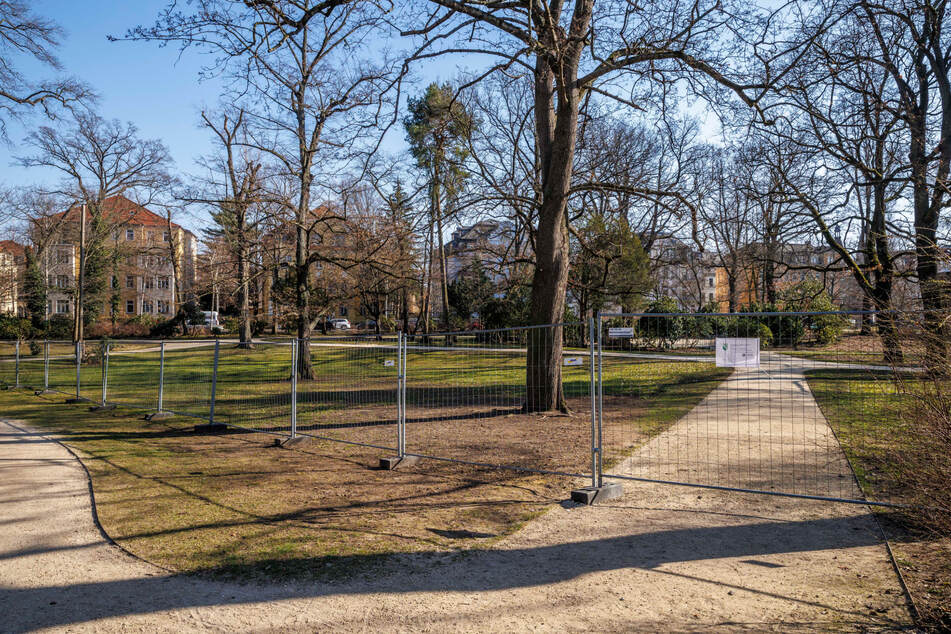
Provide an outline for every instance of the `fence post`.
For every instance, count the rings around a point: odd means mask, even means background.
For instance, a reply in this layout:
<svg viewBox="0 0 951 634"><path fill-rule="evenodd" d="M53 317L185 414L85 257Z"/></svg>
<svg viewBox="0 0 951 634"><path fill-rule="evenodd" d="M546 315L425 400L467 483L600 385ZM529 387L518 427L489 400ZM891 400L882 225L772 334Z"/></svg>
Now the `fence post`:
<svg viewBox="0 0 951 634"><path fill-rule="evenodd" d="M45 392L49 390L49 342L48 340L44 342L44 384L43 388Z"/></svg>
<svg viewBox="0 0 951 634"><path fill-rule="evenodd" d="M104 346L102 360L102 381L101 404L105 408L107 401L108 370L110 347L111 344L107 341Z"/></svg>
<svg viewBox="0 0 951 634"><path fill-rule="evenodd" d="M602 324L601 312L598 311L596 317L597 347L597 391L598 395L597 410L597 487L603 487L603 369Z"/></svg>
<svg viewBox="0 0 951 634"><path fill-rule="evenodd" d="M590 376L589 383L589 391L591 403L591 469L592 487L597 487L597 458L599 451L597 445L597 386L595 376L595 320L592 316L589 320L589 372Z"/></svg>
<svg viewBox="0 0 951 634"><path fill-rule="evenodd" d="M397 408L398 412L397 425L397 443L398 457L403 458L405 451L405 418L403 394L405 390L404 377L404 356L403 352L404 336L401 330L398 334L397 346L398 350L397 367Z"/></svg>
<svg viewBox="0 0 951 634"><path fill-rule="evenodd" d="M15 345L15 386L17 389L20 385L20 349L21 343L18 338Z"/></svg>
<svg viewBox="0 0 951 634"><path fill-rule="evenodd" d="M209 424L214 424L215 403L216 397L217 379L219 359L220 340L216 338L215 342L213 364L213 370L210 401L209 420Z"/></svg>
<svg viewBox="0 0 951 634"><path fill-rule="evenodd" d="M163 412L164 388L165 355L165 342L163 339L160 343L160 359L159 378L158 395L157 412Z"/></svg>
<svg viewBox="0 0 951 634"><path fill-rule="evenodd" d="M292 341L291 354L291 439L296 438L297 434L297 389L298 376L297 368L298 364L299 346L297 338Z"/></svg>
<svg viewBox="0 0 951 634"><path fill-rule="evenodd" d="M75 399L81 399L81 371L82 351L81 349L82 345L80 341L75 342L76 370L76 392Z"/></svg>

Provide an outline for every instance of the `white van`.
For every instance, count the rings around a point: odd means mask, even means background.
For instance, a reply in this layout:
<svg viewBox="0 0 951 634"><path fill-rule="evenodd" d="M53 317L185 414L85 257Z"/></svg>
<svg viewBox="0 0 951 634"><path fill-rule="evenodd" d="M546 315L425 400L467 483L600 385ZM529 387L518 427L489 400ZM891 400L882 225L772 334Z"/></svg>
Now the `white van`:
<svg viewBox="0 0 951 634"><path fill-rule="evenodd" d="M203 319L203 325L208 326L215 327L220 326L219 319L219 313L216 311L202 311Z"/></svg>

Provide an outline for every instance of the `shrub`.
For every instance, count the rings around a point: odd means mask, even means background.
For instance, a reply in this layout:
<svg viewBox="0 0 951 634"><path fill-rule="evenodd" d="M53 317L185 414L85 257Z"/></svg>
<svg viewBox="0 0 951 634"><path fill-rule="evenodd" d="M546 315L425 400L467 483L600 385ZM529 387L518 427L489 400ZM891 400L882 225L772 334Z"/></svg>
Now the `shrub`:
<svg viewBox="0 0 951 634"><path fill-rule="evenodd" d="M663 297L652 302L645 312L649 314L641 317L637 324L637 334L644 339L649 346L658 345L664 348L671 348L676 341L687 335L688 317L678 314L670 313L679 313L680 309L675 299L670 297ZM648 316L655 313L659 316Z"/></svg>
<svg viewBox="0 0 951 634"><path fill-rule="evenodd" d="M43 351L43 346L37 341L32 341L32 339L29 343L29 351L32 356L36 356L40 355Z"/></svg>
<svg viewBox="0 0 951 634"><path fill-rule="evenodd" d="M257 337L265 333L265 331L269 329L271 325L269 321L257 319L251 322L251 332L253 337Z"/></svg>
<svg viewBox="0 0 951 634"><path fill-rule="evenodd" d="M0 339L13 340L19 340L26 339L32 336L33 330L31 322L27 319L17 317L9 315L0 315Z"/></svg>
<svg viewBox="0 0 951 634"><path fill-rule="evenodd" d="M767 348L773 346L773 333L767 325L763 323L758 323L756 329L756 335L760 340L761 348Z"/></svg>
<svg viewBox="0 0 951 634"><path fill-rule="evenodd" d="M46 329L46 338L53 339L70 339L73 334L73 319L65 315L55 315L47 322Z"/></svg>

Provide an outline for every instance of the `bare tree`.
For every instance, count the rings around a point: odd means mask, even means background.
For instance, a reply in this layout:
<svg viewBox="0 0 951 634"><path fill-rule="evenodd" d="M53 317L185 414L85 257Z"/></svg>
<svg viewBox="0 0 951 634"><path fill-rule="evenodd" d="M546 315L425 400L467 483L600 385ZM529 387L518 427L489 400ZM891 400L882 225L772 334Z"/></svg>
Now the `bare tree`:
<svg viewBox="0 0 951 634"><path fill-rule="evenodd" d="M237 272L237 292L240 318L239 329L239 347L252 347L250 299L253 260L260 243L259 237L261 225L265 217L263 210L266 203L262 193L261 161L258 153L245 147L244 112L239 110L233 113L225 112L213 115L203 111L201 116L204 126L214 134L218 148L217 154L204 161L207 172L204 183L198 188L206 190L189 196L191 200L211 204L214 208L210 215L217 225L207 232L210 238L224 240Z"/></svg>
<svg viewBox="0 0 951 634"><path fill-rule="evenodd" d="M852 6L859 30L869 33L876 52L868 58L887 72L891 88L881 94L885 108L897 115L907 129L907 177L910 183L918 280L928 328L943 335L931 339L929 366L940 368L945 365L951 333L944 317L950 291L938 278L939 264L945 256L938 235L942 214L951 201L948 179L951 171L951 49L944 30L950 19L944 0L891 0L887 2L861 0Z"/></svg>
<svg viewBox="0 0 951 634"><path fill-rule="evenodd" d="M500 60L489 72L518 70L531 76L533 88L533 121L538 182L534 243L535 269L532 285L531 315L533 324L556 324L563 318L569 269L568 210L571 196L599 184L575 182L573 175L580 116L586 103L601 96L639 109L647 105L650 90L658 101L673 83L683 81L698 92L712 96L725 88L751 107L756 105L758 87L747 82L732 63L741 43L760 41L767 26L754 14L727 2L699 0L685 4L650 4L581 0L568 5L561 0L491 3L476 0L431 0L428 16L404 33L421 39L415 58L426 58L458 51L477 52ZM561 383L562 330L555 327L551 337L545 328L533 330L529 340L530 368L527 375L526 410L537 411L566 408ZM757 59L772 62L786 53L777 46ZM774 79L768 69L764 74L766 83ZM643 192L639 186L630 192Z"/></svg>
<svg viewBox="0 0 951 634"><path fill-rule="evenodd" d="M325 199L333 196L327 191L354 157L353 149L358 140L374 128L380 102L393 68L390 64L364 62L364 47L381 26L386 7L369 0L250 0L198 0L189 14L179 12L176 3L170 4L153 27L133 29L126 37L194 47L212 54L212 68L226 71L235 80L236 93L244 96L249 134L245 144L266 154L275 165L278 193L273 197L282 203L295 228L295 301L297 316L297 336L301 343L298 372L302 378L314 378L309 341L317 316L312 305L314 265L328 257L321 253L321 225L340 219L328 212L329 206L315 214L322 186Z"/></svg>
<svg viewBox="0 0 951 634"><path fill-rule="evenodd" d="M89 293L86 276L88 259L100 262L105 259L108 240L118 226L128 222L129 218L121 214L108 214L104 206L106 200L122 194L144 206L155 196L168 189L173 181L167 170L170 160L167 149L160 141L139 139L135 125L106 120L94 113L82 112L76 114L72 125L66 129L43 126L27 137L26 144L36 151L33 155L20 158L18 163L27 167L47 167L59 171L63 177L59 187L49 192L73 203L62 218L62 226L75 222L79 225L79 273L75 291L74 340L80 342L84 339L84 320L94 318L98 315L83 315L88 300L96 299L97 292Z"/></svg>
<svg viewBox="0 0 951 634"><path fill-rule="evenodd" d="M24 111L39 107L52 117L58 106L69 105L78 100L92 98L92 92L76 79L66 79L38 81L29 76L28 72L17 66L18 58L23 58L48 70L60 71L62 66L55 53L63 34L61 28L52 21L34 14L26 2L19 0L0 0L0 136L6 137L8 120L22 115Z"/></svg>

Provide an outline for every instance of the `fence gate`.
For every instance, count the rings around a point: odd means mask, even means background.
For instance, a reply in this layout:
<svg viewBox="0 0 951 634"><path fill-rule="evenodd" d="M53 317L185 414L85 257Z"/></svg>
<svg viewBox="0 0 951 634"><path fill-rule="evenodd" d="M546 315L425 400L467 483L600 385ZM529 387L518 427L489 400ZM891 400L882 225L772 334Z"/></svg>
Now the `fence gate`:
<svg viewBox="0 0 951 634"><path fill-rule="evenodd" d="M604 314L599 316L599 424L601 431L602 479L651 481L767 493L857 501L863 499L846 454L872 451L884 441L872 419L846 420L831 410L844 395L862 395L862 405L872 417L889 409L888 389L894 369L884 363L877 335L862 335L860 327L875 318L869 313L827 313L641 314Z"/></svg>

